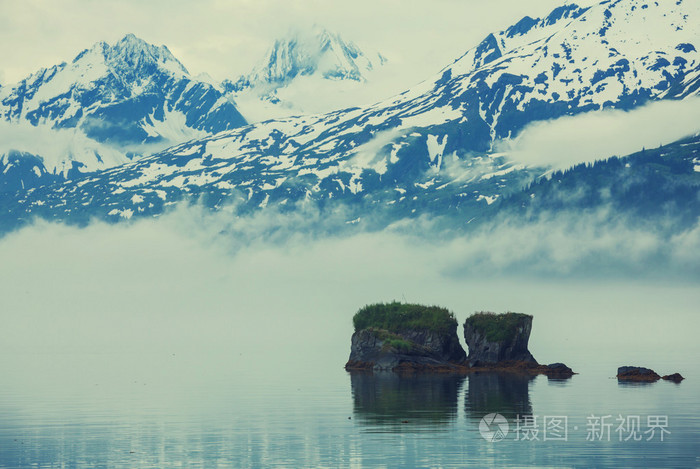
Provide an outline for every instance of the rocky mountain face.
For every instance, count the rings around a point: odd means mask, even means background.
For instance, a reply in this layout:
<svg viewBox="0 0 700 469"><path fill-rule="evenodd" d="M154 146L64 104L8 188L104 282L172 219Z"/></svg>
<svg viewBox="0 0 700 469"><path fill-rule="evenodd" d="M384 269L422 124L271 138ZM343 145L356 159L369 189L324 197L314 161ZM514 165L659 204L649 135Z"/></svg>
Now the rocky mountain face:
<svg viewBox="0 0 700 469"><path fill-rule="evenodd" d="M687 0L672 2L649 2L645 0L605 1L588 8L569 5L555 9L545 18L525 18L511 27L489 36L433 78L401 94L371 106L309 116L271 120L195 140L142 159L63 184L43 188L3 201L12 219L39 216L78 222L91 217L115 221L136 216L157 216L171 204L184 200L197 200L211 208L233 207L237 214L272 208L283 211L310 204L330 213L342 208L345 222L386 225L395 220L422 215L445 215L464 222L479 218L544 173L546 168L527 167L493 151L499 142L513 137L531 122L603 109L632 109L657 99L681 99L698 94L700 61L696 45L700 45L700 3Z"/></svg>
<svg viewBox="0 0 700 469"><path fill-rule="evenodd" d="M154 46L130 34L114 44L98 43L82 52L71 61L40 70L16 84L0 88L0 124L8 136L3 143L4 148L22 151L33 146L32 137L41 132L41 139L47 140L43 154L34 154L42 160L31 167L42 173L67 175L73 169L90 172L119 165L145 154L194 138L239 127L246 123L234 104L218 87L193 77L165 46ZM7 152L2 160L5 165L9 163ZM17 177L5 184L17 184ZM63 140L71 140L71 145L66 146Z"/></svg>

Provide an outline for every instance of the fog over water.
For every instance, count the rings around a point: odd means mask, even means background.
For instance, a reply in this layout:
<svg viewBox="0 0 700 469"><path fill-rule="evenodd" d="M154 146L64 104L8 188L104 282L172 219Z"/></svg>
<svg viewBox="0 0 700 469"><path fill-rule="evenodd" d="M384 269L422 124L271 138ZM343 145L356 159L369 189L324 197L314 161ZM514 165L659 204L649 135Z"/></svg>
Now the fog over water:
<svg viewBox="0 0 700 469"><path fill-rule="evenodd" d="M700 296L697 286L698 229L667 239L653 233L612 225L606 228L560 227L553 221L537 225L496 227L452 239L431 240L429 236L412 236L391 231L320 237L292 235L274 240L245 235L265 223L242 219L233 223L240 231L231 231L226 214L210 216L190 207L162 218L121 225L93 224L83 229L41 222L0 239L0 294L3 299L1 353L183 353L227 351L245 354L247 362L318 360L342 365L348 356L353 314L364 304L393 300L442 305L454 311L460 324L474 311L516 311L535 315L530 349L542 363L557 360L576 363L578 355L591 347L653 366L659 347L669 347L681 356L700 351L695 332L700 324L697 312ZM658 270L650 261L663 257L662 275L645 275ZM595 262L608 267L607 272L596 273Z"/></svg>

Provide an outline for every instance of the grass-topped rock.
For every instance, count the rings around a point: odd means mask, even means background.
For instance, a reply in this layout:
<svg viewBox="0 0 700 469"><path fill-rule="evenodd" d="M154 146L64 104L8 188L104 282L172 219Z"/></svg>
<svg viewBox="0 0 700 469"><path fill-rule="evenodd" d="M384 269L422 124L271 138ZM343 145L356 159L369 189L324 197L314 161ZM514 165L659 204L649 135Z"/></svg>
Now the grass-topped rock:
<svg viewBox="0 0 700 469"><path fill-rule="evenodd" d="M360 309L353 318L355 330L352 339L350 357L345 369L395 370L400 369L433 370L449 369L465 361L466 355L459 342L457 331L458 323L451 312L441 307L394 302L368 305Z"/></svg>
<svg viewBox="0 0 700 469"><path fill-rule="evenodd" d="M528 349L528 342L532 327L532 316L524 314L510 312L502 314L497 314L489 312L478 312L467 318L464 324L464 336L469 349L468 359L470 366L485 366L505 362L514 362L537 363Z"/></svg>

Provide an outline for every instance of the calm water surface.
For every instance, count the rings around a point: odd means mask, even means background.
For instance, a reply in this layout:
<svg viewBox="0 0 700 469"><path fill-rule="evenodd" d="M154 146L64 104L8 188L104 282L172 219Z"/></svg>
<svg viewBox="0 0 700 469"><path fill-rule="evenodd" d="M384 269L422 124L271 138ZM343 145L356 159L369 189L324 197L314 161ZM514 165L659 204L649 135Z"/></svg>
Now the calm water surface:
<svg viewBox="0 0 700 469"><path fill-rule="evenodd" d="M48 467L486 467L700 467L700 373L691 359L661 372L682 371L688 377L680 386L666 381L647 385L622 385L612 378L619 363L606 357L589 357L576 367L580 374L564 381L487 373L467 375L400 376L393 374L351 374L344 371L340 354L320 358L259 363L231 350L228 357L218 353L84 354L28 354L3 356L0 362L0 468ZM491 412L505 416L510 428L503 441L486 441L478 430L482 418ZM640 416L642 441L618 441L630 434L618 429L620 418ZM518 415L531 415L539 428L536 441L522 440L531 433L515 428ZM566 439L554 429L546 438L543 432L544 419L556 418L566 417ZM667 417L663 442L658 429L649 442L647 418ZM591 435L596 418L608 415L609 433Z"/></svg>

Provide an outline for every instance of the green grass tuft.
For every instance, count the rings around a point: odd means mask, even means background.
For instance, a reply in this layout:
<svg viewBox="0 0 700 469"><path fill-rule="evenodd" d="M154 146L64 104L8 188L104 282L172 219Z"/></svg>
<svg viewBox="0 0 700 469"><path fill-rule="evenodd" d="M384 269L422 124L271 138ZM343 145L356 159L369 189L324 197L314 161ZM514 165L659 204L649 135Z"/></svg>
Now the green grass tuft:
<svg viewBox="0 0 700 469"><path fill-rule="evenodd" d="M389 339L384 342L384 346L390 347L400 352L407 353L413 349L414 345L413 343L407 340L403 339Z"/></svg>
<svg viewBox="0 0 700 469"><path fill-rule="evenodd" d="M370 328L366 329L372 332L373 335L383 342L382 348L385 350L392 348L400 352L407 353L411 351L417 345L409 340L405 339L399 335L383 329Z"/></svg>
<svg viewBox="0 0 700 469"><path fill-rule="evenodd" d="M409 304L397 302L368 305L360 309L353 318L355 331L371 328L382 329L393 333L397 333L407 330L429 330L441 333L449 333L456 330L457 322L453 314L445 308L434 306L427 306L416 304Z"/></svg>
<svg viewBox="0 0 700 469"><path fill-rule="evenodd" d="M472 328L485 334L488 341L492 342L512 340L515 336L519 327L522 327L527 319L532 319L531 315L510 312L502 314L497 314L490 312L480 312L474 314L466 319L465 325L470 325Z"/></svg>

